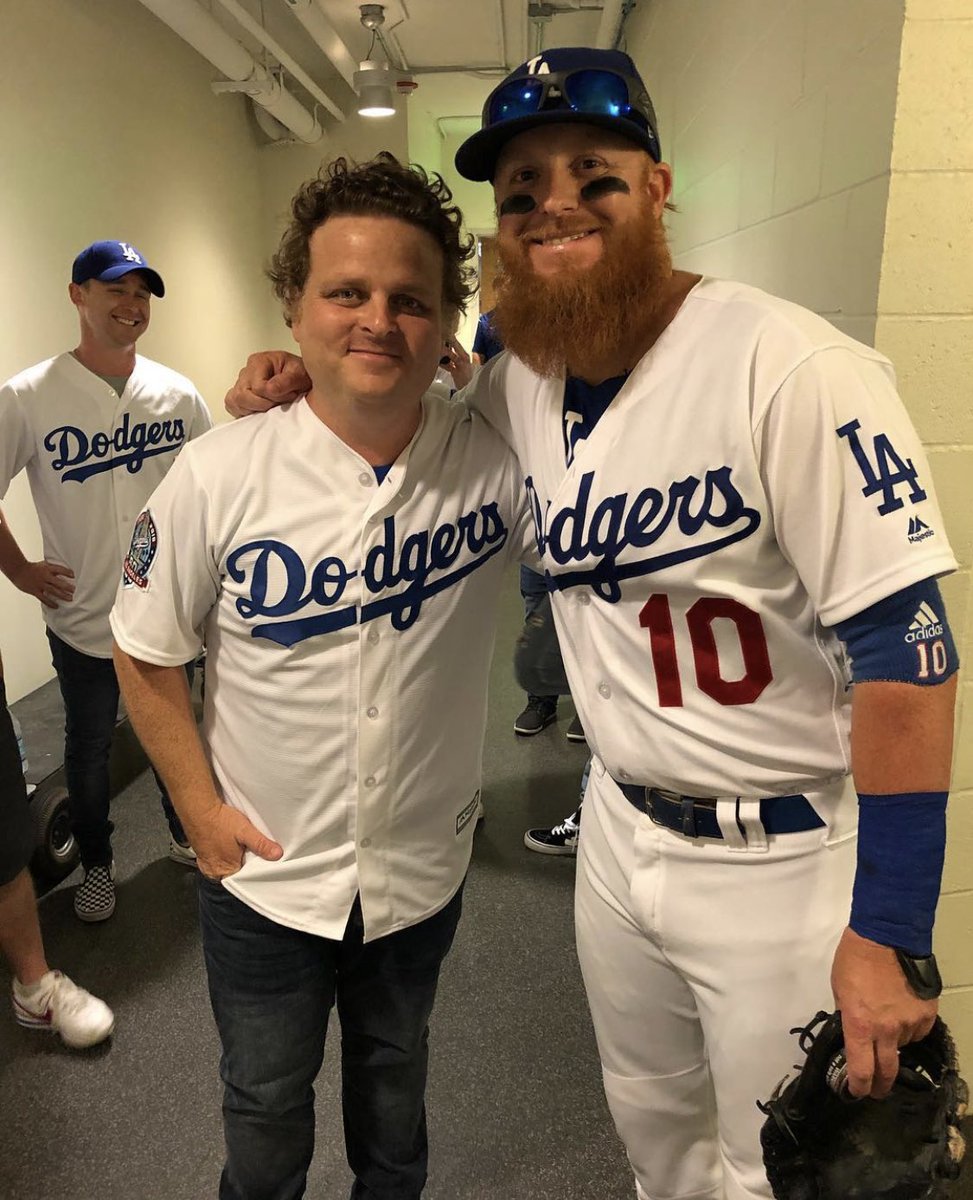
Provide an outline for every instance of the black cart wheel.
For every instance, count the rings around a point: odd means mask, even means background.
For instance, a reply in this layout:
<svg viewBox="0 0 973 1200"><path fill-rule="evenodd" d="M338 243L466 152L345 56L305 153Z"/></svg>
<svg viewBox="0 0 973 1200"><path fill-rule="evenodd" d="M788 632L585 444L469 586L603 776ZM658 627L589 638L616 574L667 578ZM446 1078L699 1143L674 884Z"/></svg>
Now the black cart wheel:
<svg viewBox="0 0 973 1200"><path fill-rule="evenodd" d="M31 799L31 810L35 833L35 848L32 864L35 870L49 879L59 880L67 876L76 867L79 857L79 847L71 830L68 812L68 793L63 787L47 791L39 789Z"/></svg>

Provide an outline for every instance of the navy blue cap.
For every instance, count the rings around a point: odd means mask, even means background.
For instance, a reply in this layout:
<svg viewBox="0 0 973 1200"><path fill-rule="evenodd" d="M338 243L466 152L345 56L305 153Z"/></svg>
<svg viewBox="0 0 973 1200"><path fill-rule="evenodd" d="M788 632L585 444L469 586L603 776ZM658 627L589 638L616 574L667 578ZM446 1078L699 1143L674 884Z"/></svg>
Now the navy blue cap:
<svg viewBox="0 0 973 1200"><path fill-rule="evenodd" d="M506 142L527 130L543 124L564 123L582 123L607 129L631 141L646 151L657 162L662 160L655 111L644 84L631 58L620 51L576 47L551 49L529 60L506 77L487 99L482 112L482 128L461 145L455 156L455 165L461 176L474 181L493 181L498 158ZM530 113L491 119L491 108L495 97L512 83L531 80L544 81L545 76L578 71L607 73L624 78L628 85L628 102L625 113L611 112L612 105L571 108L559 88L553 89L541 99L541 108Z"/></svg>
<svg viewBox="0 0 973 1200"><path fill-rule="evenodd" d="M151 292L158 297L164 297L165 289L161 276L146 263L142 255L128 242L107 240L95 242L80 252L74 261L72 269L72 283L81 284L93 279L105 282L113 280L133 271L140 271L145 275Z"/></svg>

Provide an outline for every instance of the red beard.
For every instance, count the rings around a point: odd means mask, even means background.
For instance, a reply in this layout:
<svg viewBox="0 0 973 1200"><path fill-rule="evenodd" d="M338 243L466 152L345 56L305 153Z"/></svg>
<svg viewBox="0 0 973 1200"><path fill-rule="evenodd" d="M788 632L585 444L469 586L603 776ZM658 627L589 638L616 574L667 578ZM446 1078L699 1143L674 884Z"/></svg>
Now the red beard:
<svg viewBox="0 0 973 1200"><path fill-rule="evenodd" d="M604 230L605 252L593 268L559 273L552 276L536 276L529 263L527 239L520 239L512 245L499 244L501 272L496 282L494 324L503 345L541 376L556 377L567 371L584 377L586 364L598 365L637 344L652 325L666 301L666 286L673 272L662 222L646 209L638 218ZM570 235L567 224L556 232Z"/></svg>

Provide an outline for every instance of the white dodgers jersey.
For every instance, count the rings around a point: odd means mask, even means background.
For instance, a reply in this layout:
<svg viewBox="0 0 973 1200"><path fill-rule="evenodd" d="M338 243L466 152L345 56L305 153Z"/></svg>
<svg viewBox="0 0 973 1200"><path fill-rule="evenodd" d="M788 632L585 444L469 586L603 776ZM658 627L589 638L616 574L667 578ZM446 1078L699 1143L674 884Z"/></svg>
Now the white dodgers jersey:
<svg viewBox="0 0 973 1200"><path fill-rule="evenodd" d="M564 380L541 380L509 353L484 367L464 395L508 436L524 471L567 674L589 743L614 778L699 796L770 796L805 791L848 773L849 681L841 644L829 628L910 584L955 569L925 457L898 396L889 362L806 310L743 285L703 279L566 464L562 413Z"/></svg>

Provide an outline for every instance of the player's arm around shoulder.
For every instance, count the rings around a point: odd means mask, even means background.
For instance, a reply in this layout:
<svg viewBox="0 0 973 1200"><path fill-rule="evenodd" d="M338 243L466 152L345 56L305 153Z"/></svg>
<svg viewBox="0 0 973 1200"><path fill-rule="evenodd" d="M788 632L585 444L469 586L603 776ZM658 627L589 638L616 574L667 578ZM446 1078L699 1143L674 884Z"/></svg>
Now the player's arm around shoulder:
<svg viewBox="0 0 973 1200"><path fill-rule="evenodd" d="M511 367L516 361L511 354L501 353L476 370L471 381L455 395L454 399L462 401L471 411L478 412L500 435L510 446L514 445L508 401L512 386Z"/></svg>

